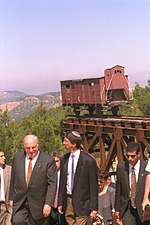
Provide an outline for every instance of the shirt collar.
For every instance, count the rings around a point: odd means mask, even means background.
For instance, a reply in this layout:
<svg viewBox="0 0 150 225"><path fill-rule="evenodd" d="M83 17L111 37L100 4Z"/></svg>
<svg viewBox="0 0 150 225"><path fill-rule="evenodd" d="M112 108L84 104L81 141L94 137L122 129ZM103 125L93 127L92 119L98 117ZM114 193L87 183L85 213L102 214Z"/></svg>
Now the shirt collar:
<svg viewBox="0 0 150 225"><path fill-rule="evenodd" d="M130 170L134 167L135 171L136 169L137 171L140 166L140 160L138 160L138 162L134 165L136 166L132 166L130 163L129 166Z"/></svg>
<svg viewBox="0 0 150 225"><path fill-rule="evenodd" d="M75 158L78 159L80 155L80 149L79 149L73 153L69 154L71 155L69 156L74 155Z"/></svg>
<svg viewBox="0 0 150 225"><path fill-rule="evenodd" d="M38 153L34 158L33 156L32 160L33 160L37 158L39 154L39 150ZM26 159L29 160L30 159L28 155L26 153Z"/></svg>

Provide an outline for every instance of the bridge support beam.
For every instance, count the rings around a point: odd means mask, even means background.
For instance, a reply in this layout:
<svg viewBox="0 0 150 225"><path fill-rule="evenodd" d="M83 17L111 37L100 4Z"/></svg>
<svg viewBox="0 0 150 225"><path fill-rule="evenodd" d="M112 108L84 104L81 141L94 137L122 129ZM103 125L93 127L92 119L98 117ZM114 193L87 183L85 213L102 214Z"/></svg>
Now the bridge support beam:
<svg viewBox="0 0 150 225"><path fill-rule="evenodd" d="M78 131L82 135L83 139L84 150L89 153L94 154L95 153L99 154L99 161L101 168L109 170L112 166L113 162L117 160L118 164L125 159L124 150L130 141L136 141L140 144L141 156L142 158L146 158L148 150L150 150L150 118L134 117L120 117L116 118L111 117L105 118L94 118L82 117L78 118L72 117L68 117L63 123L63 129L65 133L68 130L74 130Z"/></svg>

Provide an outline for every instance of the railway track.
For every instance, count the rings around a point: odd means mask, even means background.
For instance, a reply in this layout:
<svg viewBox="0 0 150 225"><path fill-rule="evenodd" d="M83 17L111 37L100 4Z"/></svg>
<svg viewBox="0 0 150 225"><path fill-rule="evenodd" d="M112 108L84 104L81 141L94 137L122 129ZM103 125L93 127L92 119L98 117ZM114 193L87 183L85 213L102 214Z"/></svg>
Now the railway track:
<svg viewBox="0 0 150 225"><path fill-rule="evenodd" d="M120 120L118 119L127 120L135 120L140 121L138 120L145 121L150 121L150 118L142 116L121 116L107 115L99 116L95 114L92 116L88 114L86 114L82 116L78 116L78 117L74 115L68 115L67 118L75 118L80 120L81 119L87 119L85 118L90 119L88 118L93 119L113 119L118 120L116 119Z"/></svg>
<svg viewBox="0 0 150 225"><path fill-rule="evenodd" d="M101 117L95 116L93 117L84 115L84 116L77 117L73 116L68 116L64 122L64 124L72 123L75 124L86 124L86 125L90 123L90 124L92 123L96 125L102 126L103 125L115 127L121 126L122 127L129 127L133 128L138 127L142 129L150 129L150 118L146 117L132 116L128 117L124 116L114 116L110 115Z"/></svg>

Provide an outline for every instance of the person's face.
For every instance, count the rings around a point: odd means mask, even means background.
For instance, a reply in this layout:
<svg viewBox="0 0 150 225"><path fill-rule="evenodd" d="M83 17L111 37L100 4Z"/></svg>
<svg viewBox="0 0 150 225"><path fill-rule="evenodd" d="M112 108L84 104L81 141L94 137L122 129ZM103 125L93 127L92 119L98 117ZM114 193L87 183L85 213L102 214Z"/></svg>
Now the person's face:
<svg viewBox="0 0 150 225"><path fill-rule="evenodd" d="M57 169L57 172L59 170L60 166L60 158L58 157L54 157Z"/></svg>
<svg viewBox="0 0 150 225"><path fill-rule="evenodd" d="M3 152L0 152L0 165L4 165L5 163L5 156Z"/></svg>
<svg viewBox="0 0 150 225"><path fill-rule="evenodd" d="M36 139L32 138L26 138L24 142L24 146L26 153L29 157L30 158L34 158L38 153L38 144Z"/></svg>
<svg viewBox="0 0 150 225"><path fill-rule="evenodd" d="M98 178L98 182L99 190L102 191L106 184L106 181L104 179L100 178Z"/></svg>
<svg viewBox="0 0 150 225"><path fill-rule="evenodd" d="M107 184L110 185L111 181L111 177L108 177L107 180Z"/></svg>
<svg viewBox="0 0 150 225"><path fill-rule="evenodd" d="M66 149L72 151L70 152L74 152L76 149L76 144L72 144L69 140L70 139L65 138L64 139L63 143Z"/></svg>
<svg viewBox="0 0 150 225"><path fill-rule="evenodd" d="M129 163L133 166L135 166L140 157L140 152L138 153L136 153L136 149L135 151L129 152L126 154L126 157Z"/></svg>

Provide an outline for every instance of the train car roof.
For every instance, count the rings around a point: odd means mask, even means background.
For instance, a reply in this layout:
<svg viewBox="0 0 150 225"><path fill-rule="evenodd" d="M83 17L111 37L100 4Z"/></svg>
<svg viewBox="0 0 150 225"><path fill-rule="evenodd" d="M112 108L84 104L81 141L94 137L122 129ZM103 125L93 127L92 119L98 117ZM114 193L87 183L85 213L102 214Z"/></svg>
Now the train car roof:
<svg viewBox="0 0 150 225"><path fill-rule="evenodd" d="M105 77L103 76L101 77L93 77L81 79L65 80L59 82L81 82L89 80L93 80L102 79Z"/></svg>
<svg viewBox="0 0 150 225"><path fill-rule="evenodd" d="M116 67L126 68L125 67L120 65L116 65L110 68L104 69L106 70L110 70Z"/></svg>

